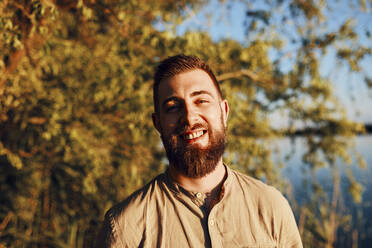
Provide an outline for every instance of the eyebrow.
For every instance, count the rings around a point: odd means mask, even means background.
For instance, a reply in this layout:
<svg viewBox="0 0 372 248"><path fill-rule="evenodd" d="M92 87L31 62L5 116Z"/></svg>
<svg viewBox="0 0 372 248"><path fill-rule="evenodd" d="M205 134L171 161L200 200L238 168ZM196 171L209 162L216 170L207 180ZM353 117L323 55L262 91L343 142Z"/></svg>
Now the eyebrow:
<svg viewBox="0 0 372 248"><path fill-rule="evenodd" d="M213 99L213 95L209 92L204 90L202 90L198 91L192 92L190 96L193 96L191 97L201 95L203 94L206 94L212 97Z"/></svg>

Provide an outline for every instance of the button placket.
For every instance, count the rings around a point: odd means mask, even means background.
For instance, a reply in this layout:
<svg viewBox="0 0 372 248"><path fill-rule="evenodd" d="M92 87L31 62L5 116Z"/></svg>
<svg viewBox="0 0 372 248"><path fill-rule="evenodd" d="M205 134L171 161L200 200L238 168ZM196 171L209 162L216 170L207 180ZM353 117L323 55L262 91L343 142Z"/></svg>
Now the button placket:
<svg viewBox="0 0 372 248"><path fill-rule="evenodd" d="M216 221L214 213L211 212L208 217L208 221L209 227L214 227L216 225Z"/></svg>
<svg viewBox="0 0 372 248"><path fill-rule="evenodd" d="M208 230L211 242L212 247L220 248L224 247L223 245L221 233L219 224L218 219L221 214L222 213L218 214L219 212L219 208L220 207L216 206L210 211L207 221L208 225Z"/></svg>

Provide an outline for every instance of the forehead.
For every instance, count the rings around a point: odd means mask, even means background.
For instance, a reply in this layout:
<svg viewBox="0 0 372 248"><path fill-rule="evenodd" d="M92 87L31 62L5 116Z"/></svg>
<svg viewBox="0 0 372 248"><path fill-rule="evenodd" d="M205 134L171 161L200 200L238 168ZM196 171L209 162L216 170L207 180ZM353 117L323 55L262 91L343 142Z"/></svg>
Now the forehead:
<svg viewBox="0 0 372 248"><path fill-rule="evenodd" d="M201 91L205 91L209 92L212 96L217 98L219 97L217 89L214 83L209 74L204 71L199 69L184 72L176 75L168 79L163 80L159 85L158 92L160 103L166 98L171 96L182 97L186 97L190 96L194 92Z"/></svg>

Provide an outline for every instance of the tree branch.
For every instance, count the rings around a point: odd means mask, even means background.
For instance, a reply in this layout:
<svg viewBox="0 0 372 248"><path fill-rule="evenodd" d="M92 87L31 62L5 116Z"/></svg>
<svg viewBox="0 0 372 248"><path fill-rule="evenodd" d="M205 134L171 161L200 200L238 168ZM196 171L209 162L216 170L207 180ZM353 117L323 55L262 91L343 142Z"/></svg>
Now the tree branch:
<svg viewBox="0 0 372 248"><path fill-rule="evenodd" d="M249 78L250 80L261 83L260 86L262 86L264 88L271 88L271 85L273 85L273 83L269 81L262 78L255 73L249 70L243 69L238 71L225 73L218 76L217 75L217 80L221 82L229 79L239 78L244 76Z"/></svg>

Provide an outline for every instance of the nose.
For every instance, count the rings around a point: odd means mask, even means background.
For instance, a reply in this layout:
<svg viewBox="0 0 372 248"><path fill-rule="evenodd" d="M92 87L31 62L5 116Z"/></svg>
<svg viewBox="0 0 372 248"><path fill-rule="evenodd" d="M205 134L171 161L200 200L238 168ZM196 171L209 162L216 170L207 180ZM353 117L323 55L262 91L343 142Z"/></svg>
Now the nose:
<svg viewBox="0 0 372 248"><path fill-rule="evenodd" d="M184 109L181 120L183 124L186 124L191 127L194 124L198 121L198 116L199 116L197 111L195 107L188 103L185 103Z"/></svg>

